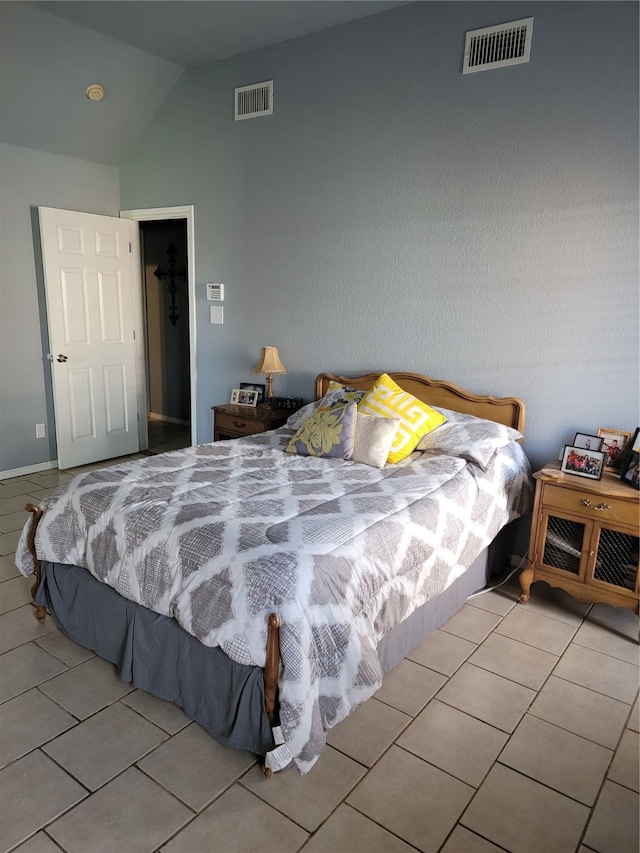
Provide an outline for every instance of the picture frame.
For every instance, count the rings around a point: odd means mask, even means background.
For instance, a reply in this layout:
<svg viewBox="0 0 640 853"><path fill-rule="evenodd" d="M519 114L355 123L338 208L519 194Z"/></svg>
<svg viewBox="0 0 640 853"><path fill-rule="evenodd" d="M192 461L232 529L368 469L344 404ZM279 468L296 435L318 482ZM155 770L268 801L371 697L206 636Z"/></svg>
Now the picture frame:
<svg viewBox="0 0 640 853"><path fill-rule="evenodd" d="M625 460L629 446L629 442L631 438L631 432L610 428L601 428L598 429L597 435L603 438L603 443L600 449L604 451L606 455L605 464L605 471L612 473L620 474L622 465Z"/></svg>
<svg viewBox="0 0 640 853"><path fill-rule="evenodd" d="M627 453L621 465L620 476L623 481L632 486L640 490L640 426L635 431L629 442Z"/></svg>
<svg viewBox="0 0 640 853"><path fill-rule="evenodd" d="M258 392L257 405L263 403L265 399L266 388L266 384L261 384L245 382L240 382L240 390L254 390Z"/></svg>
<svg viewBox="0 0 640 853"><path fill-rule="evenodd" d="M232 404L242 406L253 407L257 406L258 392L259 391L255 390L237 388L232 390L230 402Z"/></svg>
<svg viewBox="0 0 640 853"><path fill-rule="evenodd" d="M566 445L562 454L561 471L576 476L583 477L594 480L600 480L604 469L605 453L601 451L595 451L570 445Z"/></svg>
<svg viewBox="0 0 640 853"><path fill-rule="evenodd" d="M603 440L602 437L595 435L581 433L577 432L574 438L573 445L574 447L589 450L600 451Z"/></svg>

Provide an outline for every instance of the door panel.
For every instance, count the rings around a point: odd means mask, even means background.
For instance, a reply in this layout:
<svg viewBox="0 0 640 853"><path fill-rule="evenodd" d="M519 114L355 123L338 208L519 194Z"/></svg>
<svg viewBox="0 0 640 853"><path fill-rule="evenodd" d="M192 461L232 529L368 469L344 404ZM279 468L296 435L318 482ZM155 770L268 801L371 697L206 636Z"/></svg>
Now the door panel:
<svg viewBox="0 0 640 853"><path fill-rule="evenodd" d="M122 292L120 275L116 273L98 273L98 288L101 343L113 343L124 344Z"/></svg>
<svg viewBox="0 0 640 853"><path fill-rule="evenodd" d="M129 421L127 410L126 385L126 373L124 365L104 367L105 408L106 420L106 431L108 435L127 430Z"/></svg>
<svg viewBox="0 0 640 853"><path fill-rule="evenodd" d="M137 388L134 327L133 284L129 244L130 222L124 219L39 207L52 369L59 467L66 468L137 452L138 446Z"/></svg>
<svg viewBox="0 0 640 853"><path fill-rule="evenodd" d="M119 234L114 232L109 232L96 230L94 233L95 241L95 251L96 257L103 258L120 258Z"/></svg>
<svg viewBox="0 0 640 853"><path fill-rule="evenodd" d="M84 255L83 235L82 228L77 227L57 225L56 229L58 250L60 254L77 254Z"/></svg>
<svg viewBox="0 0 640 853"><path fill-rule="evenodd" d="M75 442L84 438L96 438L94 410L94 394L91 370L85 369L70 369L67 373L67 377L69 393L69 410L71 418L72 438Z"/></svg>
<svg viewBox="0 0 640 853"><path fill-rule="evenodd" d="M87 284L84 270L78 270L60 269L61 302L64 334L63 340L66 345L79 344L90 345L89 328L89 321L87 309Z"/></svg>

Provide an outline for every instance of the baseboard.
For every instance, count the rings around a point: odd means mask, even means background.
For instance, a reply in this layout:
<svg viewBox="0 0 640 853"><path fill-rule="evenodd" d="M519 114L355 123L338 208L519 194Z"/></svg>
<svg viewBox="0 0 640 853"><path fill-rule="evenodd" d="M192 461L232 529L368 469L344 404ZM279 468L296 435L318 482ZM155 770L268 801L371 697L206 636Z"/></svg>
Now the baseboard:
<svg viewBox="0 0 640 853"><path fill-rule="evenodd" d="M150 412L148 416L148 420L161 421L171 423L179 425L189 426L189 420L180 419L171 417L161 414Z"/></svg>
<svg viewBox="0 0 640 853"><path fill-rule="evenodd" d="M52 460L54 461L45 462L19 468L0 471L0 480L5 480L53 469L58 469L58 464L57 460Z"/></svg>

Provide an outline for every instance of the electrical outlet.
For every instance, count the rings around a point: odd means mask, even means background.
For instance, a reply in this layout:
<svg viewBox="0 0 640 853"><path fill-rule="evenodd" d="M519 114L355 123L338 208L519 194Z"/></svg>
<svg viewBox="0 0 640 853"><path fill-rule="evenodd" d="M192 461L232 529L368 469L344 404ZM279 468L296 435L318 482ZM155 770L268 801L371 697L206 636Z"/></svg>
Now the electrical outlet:
<svg viewBox="0 0 640 853"><path fill-rule="evenodd" d="M46 435L45 430L45 424L43 423L38 423L40 424L36 424L36 438L45 438Z"/></svg>
<svg viewBox="0 0 640 853"><path fill-rule="evenodd" d="M223 324L224 320L224 310L222 306L210 306L210 324Z"/></svg>

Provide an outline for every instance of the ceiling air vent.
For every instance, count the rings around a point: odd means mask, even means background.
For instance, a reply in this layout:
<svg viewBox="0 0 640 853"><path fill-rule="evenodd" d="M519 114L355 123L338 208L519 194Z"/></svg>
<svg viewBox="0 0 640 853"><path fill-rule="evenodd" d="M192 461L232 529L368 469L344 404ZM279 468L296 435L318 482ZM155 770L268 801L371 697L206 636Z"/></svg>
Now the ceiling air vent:
<svg viewBox="0 0 640 853"><path fill-rule="evenodd" d="M533 22L533 17L507 23L467 32L464 53L463 74L465 74L528 62L529 60Z"/></svg>
<svg viewBox="0 0 640 853"><path fill-rule="evenodd" d="M273 114L273 80L234 89L235 91L235 121Z"/></svg>

